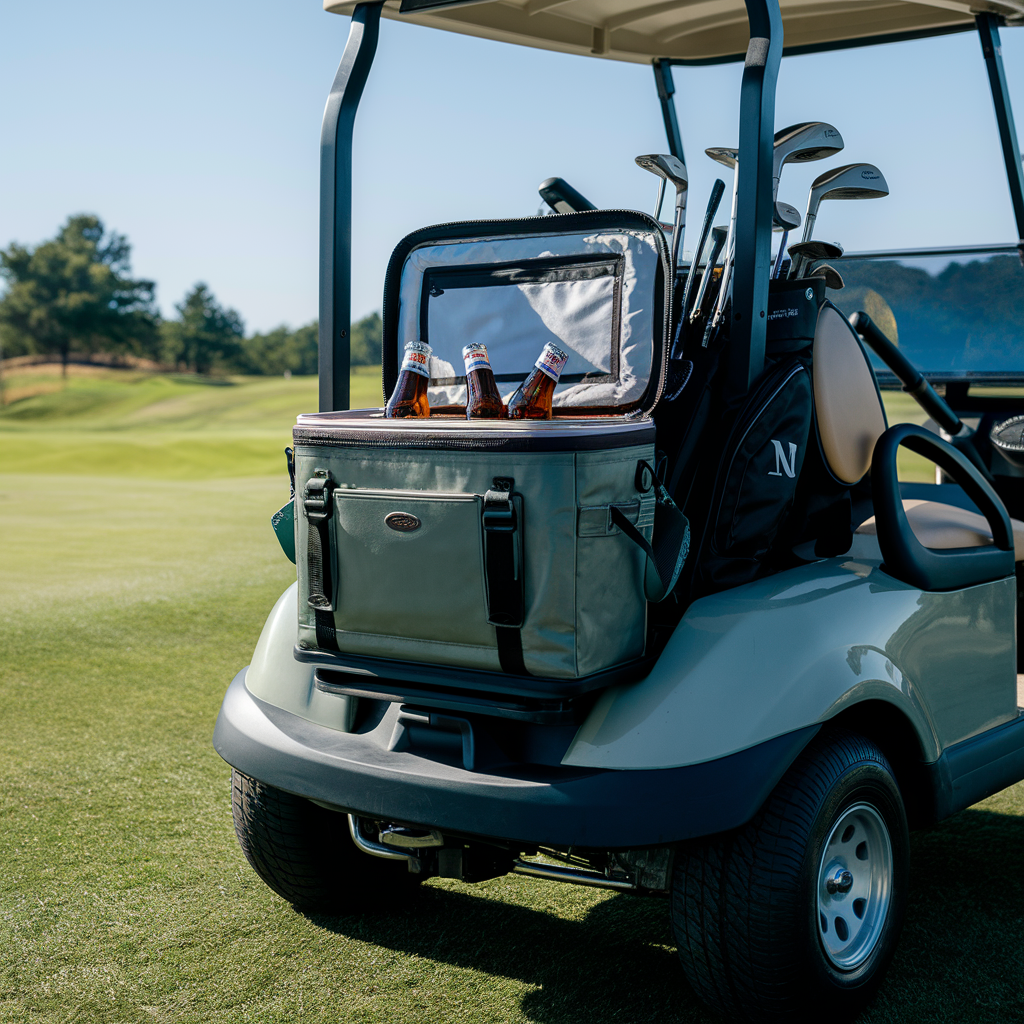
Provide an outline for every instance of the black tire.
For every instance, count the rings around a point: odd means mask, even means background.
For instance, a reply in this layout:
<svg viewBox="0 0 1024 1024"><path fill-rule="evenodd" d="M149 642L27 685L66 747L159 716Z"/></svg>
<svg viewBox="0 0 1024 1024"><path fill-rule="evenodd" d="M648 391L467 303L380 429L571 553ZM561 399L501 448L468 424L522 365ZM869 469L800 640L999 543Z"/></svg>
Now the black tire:
<svg viewBox="0 0 1024 1024"><path fill-rule="evenodd" d="M362 910L379 903L386 903L409 892L418 882L418 877L409 873L406 864L368 856L355 846L349 833L347 816L322 807L232 770L232 812L236 835L244 855L259 877L275 892L297 908L326 913L344 913Z"/></svg>
<svg viewBox="0 0 1024 1024"><path fill-rule="evenodd" d="M747 1021L850 1020L858 1014L877 992L894 952L904 919L909 867L909 839L904 806L892 769L881 751L864 737L833 729L820 734L791 767L753 820L739 830L680 849L673 874L672 922L684 971L693 989L707 1003L728 1018ZM853 917L854 903L842 908L838 902L863 890L850 890L847 875L833 874L842 836L859 838L846 823L859 821L870 830L873 846L862 843L849 848L866 860L860 884L877 875L890 876L888 901L856 899L866 925ZM844 930L855 954L848 969L841 968L826 948L826 940L838 945ZM852 931L845 923L819 914L819 897L831 915L838 905L853 924ZM892 862L885 858L884 832L888 840ZM842 818L843 830L832 832Z"/></svg>

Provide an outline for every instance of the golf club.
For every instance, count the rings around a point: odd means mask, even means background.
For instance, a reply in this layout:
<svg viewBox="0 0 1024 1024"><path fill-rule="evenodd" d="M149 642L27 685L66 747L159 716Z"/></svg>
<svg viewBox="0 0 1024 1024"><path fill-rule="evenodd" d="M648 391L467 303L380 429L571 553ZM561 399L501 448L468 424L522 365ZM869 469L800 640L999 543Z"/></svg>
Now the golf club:
<svg viewBox="0 0 1024 1024"><path fill-rule="evenodd" d="M818 240L809 240L791 245L788 250L792 260L792 265L789 277L794 280L803 274L806 268L816 261L824 259L838 259L843 255L844 249L840 244L826 242Z"/></svg>
<svg viewBox="0 0 1024 1024"><path fill-rule="evenodd" d="M800 163L823 159L833 155L845 148L841 133L833 126L823 122L803 122L777 131L774 137L773 172L773 201L777 198L780 178L783 166L790 162Z"/></svg>
<svg viewBox="0 0 1024 1024"><path fill-rule="evenodd" d="M833 290L840 290L846 285L840 273L833 267L830 264L822 263L813 270L808 276L811 277L820 277L824 278L826 284L826 288Z"/></svg>
<svg viewBox="0 0 1024 1024"><path fill-rule="evenodd" d="M738 160L739 152L738 148L720 147L712 147L705 150L706 156L734 170L731 203L730 218L725 245L725 255L723 263L722 286L727 283L726 275L732 250L734 229L737 213L738 189ZM705 348L709 339L709 332L707 326L702 344ZM714 306L716 322L718 311L718 302ZM711 323L711 316L709 315L708 327ZM720 288L719 299L722 293Z"/></svg>
<svg viewBox="0 0 1024 1024"><path fill-rule="evenodd" d="M674 274L678 261L678 256L683 234L685 230L685 214L688 185L687 167L677 158L668 154L648 154L638 156L634 159L638 166L672 183L676 187L675 216L671 249L671 263Z"/></svg>
<svg viewBox="0 0 1024 1024"><path fill-rule="evenodd" d="M790 231L799 227L802 218L796 208L788 204L776 201L775 206L774 229L783 232L776 258L771 275L771 279L777 279L780 274L786 248L786 244Z"/></svg>
<svg viewBox="0 0 1024 1024"><path fill-rule="evenodd" d="M692 259L685 286L679 314L680 329L677 333L673 349L672 356L677 357L683 334L683 329L687 322L687 310L695 276L712 227L712 221L718 210L725 188L724 182L720 179L716 179L713 185L699 240Z"/></svg>
<svg viewBox="0 0 1024 1024"><path fill-rule="evenodd" d="M555 213L568 213L595 210L596 207L563 179L559 177L551 177L540 184L539 191L542 198Z"/></svg>
<svg viewBox="0 0 1024 1024"><path fill-rule="evenodd" d="M688 322L693 323L699 319L702 305L713 275L713 271L726 240L728 232L728 226L722 225L713 228L711 233L712 239L712 246Z"/></svg>
<svg viewBox="0 0 1024 1024"><path fill-rule="evenodd" d="M806 242L811 238L820 202L826 199L846 200L880 198L889 195L887 183L878 168L868 163L856 163L839 167L823 173L814 180L809 193L801 241Z"/></svg>

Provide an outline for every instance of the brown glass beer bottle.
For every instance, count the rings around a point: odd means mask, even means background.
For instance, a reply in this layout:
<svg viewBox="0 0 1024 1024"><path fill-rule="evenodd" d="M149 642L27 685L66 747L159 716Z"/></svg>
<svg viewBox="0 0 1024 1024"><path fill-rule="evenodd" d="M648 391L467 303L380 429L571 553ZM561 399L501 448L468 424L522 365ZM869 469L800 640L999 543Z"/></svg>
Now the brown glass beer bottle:
<svg viewBox="0 0 1024 1024"><path fill-rule="evenodd" d="M551 343L547 343L537 360L534 369L510 401L507 416L511 419L552 419L552 400L555 387L567 361L569 355Z"/></svg>
<svg viewBox="0 0 1024 1024"><path fill-rule="evenodd" d="M385 416L389 418L404 417L430 417L428 394L431 348L426 342L413 341L406 344L400 373L394 390L385 408Z"/></svg>
<svg viewBox="0 0 1024 1024"><path fill-rule="evenodd" d="M481 343L473 343L463 348L462 353L465 364L467 393L466 412L467 418L500 418L503 414L503 404L487 354L486 346Z"/></svg>

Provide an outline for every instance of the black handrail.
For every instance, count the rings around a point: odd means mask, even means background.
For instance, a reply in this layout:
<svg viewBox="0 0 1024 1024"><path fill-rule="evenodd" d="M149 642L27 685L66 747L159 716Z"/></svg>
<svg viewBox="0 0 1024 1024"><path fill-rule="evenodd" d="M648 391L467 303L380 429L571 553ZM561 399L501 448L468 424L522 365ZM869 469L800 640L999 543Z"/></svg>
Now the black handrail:
<svg viewBox="0 0 1024 1024"><path fill-rule="evenodd" d="M361 96L376 50L382 2L358 4L353 12L348 40L327 101L321 131L319 357L319 411L345 410L349 405L351 286L352 137L355 118Z"/></svg>

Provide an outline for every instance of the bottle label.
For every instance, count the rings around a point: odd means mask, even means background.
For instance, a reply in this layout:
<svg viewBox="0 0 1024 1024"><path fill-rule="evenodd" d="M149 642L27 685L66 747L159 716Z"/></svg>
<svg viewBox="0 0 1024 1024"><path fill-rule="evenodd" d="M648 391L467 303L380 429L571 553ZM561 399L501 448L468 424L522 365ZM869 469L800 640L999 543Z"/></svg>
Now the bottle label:
<svg viewBox="0 0 1024 1024"><path fill-rule="evenodd" d="M401 371L409 370L429 379L430 375L429 365L431 352L430 345L418 342L411 342L406 346L401 367Z"/></svg>
<svg viewBox="0 0 1024 1024"><path fill-rule="evenodd" d="M568 354L549 342L542 351L535 364L537 368L557 382L563 370L568 359Z"/></svg>
<svg viewBox="0 0 1024 1024"><path fill-rule="evenodd" d="M477 371L491 368L486 348L483 344L474 344L465 347L462 352L465 363L465 367L467 375L473 371Z"/></svg>

